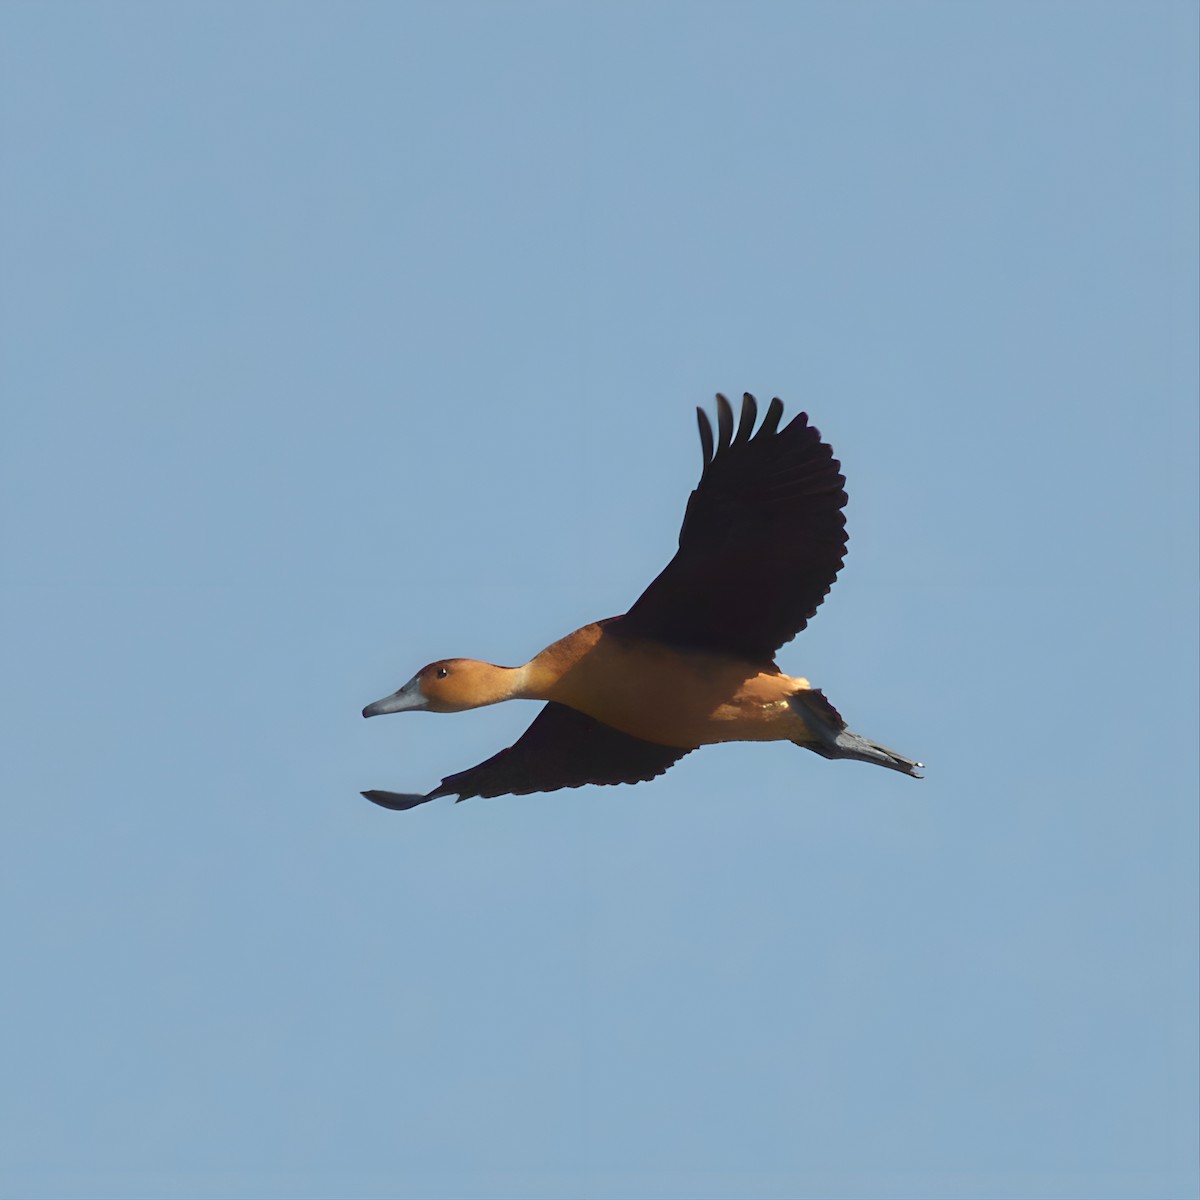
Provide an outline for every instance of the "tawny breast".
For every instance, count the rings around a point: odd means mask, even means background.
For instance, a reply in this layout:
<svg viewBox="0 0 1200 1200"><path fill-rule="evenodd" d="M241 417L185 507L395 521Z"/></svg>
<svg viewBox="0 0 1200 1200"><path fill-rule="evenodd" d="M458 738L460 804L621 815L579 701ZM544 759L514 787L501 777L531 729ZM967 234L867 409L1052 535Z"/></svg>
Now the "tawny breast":
<svg viewBox="0 0 1200 1200"><path fill-rule="evenodd" d="M653 641L628 638L601 631L598 637L581 630L571 653L573 636L543 652L557 658L560 672L544 694L635 737L667 745L689 747L729 740L782 740L796 736L795 719L786 703L787 696L807 683L729 656L677 649Z"/></svg>

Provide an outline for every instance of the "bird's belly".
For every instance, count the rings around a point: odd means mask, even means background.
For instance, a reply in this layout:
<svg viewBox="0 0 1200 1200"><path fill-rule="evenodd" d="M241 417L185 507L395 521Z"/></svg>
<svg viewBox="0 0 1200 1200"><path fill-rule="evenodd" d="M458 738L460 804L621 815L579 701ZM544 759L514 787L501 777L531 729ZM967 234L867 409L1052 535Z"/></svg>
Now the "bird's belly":
<svg viewBox="0 0 1200 1200"><path fill-rule="evenodd" d="M549 698L564 703L632 736L667 745L687 747L732 740L781 740L796 737L796 719L785 697L808 683L728 657L672 649L655 643L605 637L560 677Z"/></svg>

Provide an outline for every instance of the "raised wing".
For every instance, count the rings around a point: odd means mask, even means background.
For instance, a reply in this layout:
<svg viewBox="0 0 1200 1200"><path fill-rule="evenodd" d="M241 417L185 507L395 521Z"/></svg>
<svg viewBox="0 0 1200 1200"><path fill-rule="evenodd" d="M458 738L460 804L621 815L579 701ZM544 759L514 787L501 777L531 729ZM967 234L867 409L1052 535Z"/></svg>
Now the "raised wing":
<svg viewBox="0 0 1200 1200"><path fill-rule="evenodd" d="M604 785L644 781L655 778L688 753L688 749L650 743L618 731L568 707L550 701L515 744L474 767L443 779L439 786L427 794L401 794L379 791L362 792L366 798L386 808L405 810L438 797L457 795L457 800L554 790L591 784Z"/></svg>
<svg viewBox="0 0 1200 1200"><path fill-rule="evenodd" d="M622 619L622 632L677 645L740 655L755 661L770 662L778 648L802 630L832 586L844 560L847 537L842 509L847 501L840 465L803 412L779 430L784 404L773 398L756 433L757 403L746 393L735 434L733 410L724 396L717 395L717 438L704 410L697 409L705 463L700 482L689 499L676 555Z"/></svg>

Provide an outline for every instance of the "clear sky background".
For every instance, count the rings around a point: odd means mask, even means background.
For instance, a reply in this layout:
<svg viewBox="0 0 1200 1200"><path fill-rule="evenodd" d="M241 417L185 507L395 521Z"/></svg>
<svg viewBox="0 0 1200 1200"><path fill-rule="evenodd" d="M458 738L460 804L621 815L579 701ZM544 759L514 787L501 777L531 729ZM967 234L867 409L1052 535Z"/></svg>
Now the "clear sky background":
<svg viewBox="0 0 1200 1200"><path fill-rule="evenodd" d="M1197 9L1192 3L988 4L6 4L0 8L3 759L0 1195L26 1197L1111 1198L1192 1197L1197 1187ZM623 611L668 558L701 461L692 408L719 390L781 396L831 440L848 476L850 558L825 607L780 662L824 688L855 729L928 763L925 782L780 746L709 747L652 784L382 811L357 796L366 787L422 791L512 742L537 710L517 703L455 717L358 715L430 659L458 654L517 664L576 625Z"/></svg>

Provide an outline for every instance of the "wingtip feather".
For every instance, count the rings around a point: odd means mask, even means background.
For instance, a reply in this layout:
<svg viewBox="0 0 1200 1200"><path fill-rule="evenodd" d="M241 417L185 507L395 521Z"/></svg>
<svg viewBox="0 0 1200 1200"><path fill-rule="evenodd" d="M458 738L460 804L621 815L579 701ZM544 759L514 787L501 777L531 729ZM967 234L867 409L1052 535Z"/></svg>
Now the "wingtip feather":
<svg viewBox="0 0 1200 1200"><path fill-rule="evenodd" d="M732 438L734 421L732 408L727 398L723 394L717 393L716 398L718 429L718 452L727 448L730 444Z"/></svg>
<svg viewBox="0 0 1200 1200"><path fill-rule="evenodd" d="M361 791L362 796L378 806L394 811L406 811L430 800L434 796L423 794L402 794L379 790Z"/></svg>
<svg viewBox="0 0 1200 1200"><path fill-rule="evenodd" d="M753 430L757 414L757 403L753 395L747 392L743 394L742 407L737 431L734 437L734 444L739 444L748 441Z"/></svg>
<svg viewBox="0 0 1200 1200"><path fill-rule="evenodd" d="M761 425L754 438L770 438L775 434L784 411L784 406L781 399L776 397L771 400Z"/></svg>
<svg viewBox="0 0 1200 1200"><path fill-rule="evenodd" d="M702 407L697 407L697 413L699 432L702 445L702 452L705 467L711 462L714 454L714 443L712 426L707 414Z"/></svg>

